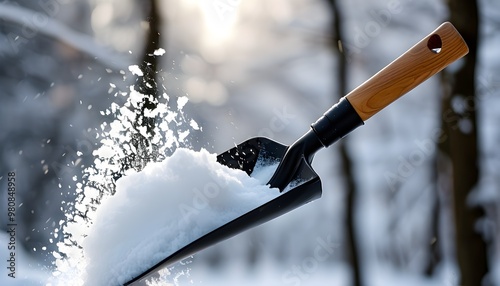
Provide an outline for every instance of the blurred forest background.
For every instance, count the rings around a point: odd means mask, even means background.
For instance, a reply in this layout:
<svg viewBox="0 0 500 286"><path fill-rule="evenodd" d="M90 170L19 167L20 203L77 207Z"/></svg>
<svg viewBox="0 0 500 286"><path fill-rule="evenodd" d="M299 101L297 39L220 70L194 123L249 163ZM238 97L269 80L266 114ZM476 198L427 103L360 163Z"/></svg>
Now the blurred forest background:
<svg viewBox="0 0 500 286"><path fill-rule="evenodd" d="M186 284L223 285L476 285L500 285L500 148L500 75L500 2L493 0L460 1L364 0L251 0L81 0L2 0L0 4L0 176L1 231L7 230L7 173L15 170L17 178L18 243L23 246L18 285L43 285L39 277L50 271L65 204L73 199L75 187L83 168L93 163L92 151L99 146L96 129L102 122L113 120L101 112L118 100L112 93L136 83L144 93L157 95L161 87L171 97L187 96L190 100L185 111L198 122L203 130L190 138L193 148L219 153L252 136L267 136L288 145L305 132L318 117L341 97L375 73L445 21L452 21L471 48L468 56L426 82L370 120L361 128L315 157L314 166L323 181L323 198L289 214L201 252L193 258ZM139 65L145 73L145 82L139 82L128 70L129 65ZM328 257L316 257L318 247L326 247ZM6 242L2 241L0 257L7 257ZM161 57L152 53L160 47L167 51Z"/></svg>

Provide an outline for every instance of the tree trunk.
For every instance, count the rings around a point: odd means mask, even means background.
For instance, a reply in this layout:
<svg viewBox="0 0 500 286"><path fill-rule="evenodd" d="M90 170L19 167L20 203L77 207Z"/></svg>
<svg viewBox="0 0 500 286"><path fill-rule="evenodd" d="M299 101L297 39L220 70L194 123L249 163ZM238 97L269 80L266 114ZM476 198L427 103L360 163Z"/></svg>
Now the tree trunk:
<svg viewBox="0 0 500 286"><path fill-rule="evenodd" d="M354 213L356 212L355 205L357 191L353 171L353 163L348 153L347 146L348 140L345 138L337 143L338 144L341 157L341 162L346 191L346 237L348 253L351 266L353 273L353 286L362 286L359 259L359 255L356 241ZM342 31L342 14L337 4L337 0L329 0L333 14L333 48L337 55L338 64L337 69L338 78L337 89L335 100L347 94L347 62L342 47L342 42L343 38Z"/></svg>
<svg viewBox="0 0 500 286"><path fill-rule="evenodd" d="M158 11L158 5L157 0L151 0L150 3L148 19L147 20L149 24L149 29L146 40L146 45L141 64L141 69L143 73L143 79L138 85L138 91L145 95L152 95L154 99L150 101L149 97L144 97L144 105L142 106L141 115L143 119L142 125L147 127L148 134L152 134L156 118L148 118L143 116L145 109L154 110L157 105L158 94L156 81L156 77L158 66L158 57L153 55L154 51L160 48L160 34L161 22L160 15Z"/></svg>
<svg viewBox="0 0 500 286"><path fill-rule="evenodd" d="M434 187L432 190L433 192L433 198L434 200L431 213L429 244L430 249L428 262L425 269L425 274L428 276L433 276L435 273L437 265L441 262L442 256L442 251L440 246L441 242L441 238L439 234L440 225L441 211L443 206L439 194L438 181L438 177L436 174L438 173L437 160L438 160L436 155L433 162L435 163L432 167L432 173L433 174L432 180Z"/></svg>
<svg viewBox="0 0 500 286"><path fill-rule="evenodd" d="M150 139L142 134L139 130L140 127L146 127L146 133L151 137L155 135L154 130L157 119L156 117L149 117L145 116L145 110L155 110L158 104L159 96L156 80L158 69L158 57L154 55L155 51L160 48L160 35L161 21L158 4L158 0L150 0L147 19L149 26L146 37L146 44L141 63L141 70L143 74L138 80L136 87L138 92L144 95L139 113L137 113L134 123L134 131L132 135L132 143L137 151L132 153L128 156L123 164L125 169L133 168L137 171L142 170L148 162L156 161L162 155L157 153L158 147L150 141Z"/></svg>
<svg viewBox="0 0 500 286"><path fill-rule="evenodd" d="M449 161L451 176L448 181L449 190L453 196L453 210L455 222L456 248L456 256L461 275L460 285L480 285L488 270L487 262L486 245L481 236L475 229L474 224L483 214L483 210L478 206L472 207L467 204L467 198L477 184L479 176L479 167L476 114L477 114L475 90L475 72L478 38L478 14L476 1L449 0L450 20L463 36L469 47L469 53L463 60L463 64L456 71L444 70L444 95L442 103L442 123L443 139L439 146L445 161Z"/></svg>

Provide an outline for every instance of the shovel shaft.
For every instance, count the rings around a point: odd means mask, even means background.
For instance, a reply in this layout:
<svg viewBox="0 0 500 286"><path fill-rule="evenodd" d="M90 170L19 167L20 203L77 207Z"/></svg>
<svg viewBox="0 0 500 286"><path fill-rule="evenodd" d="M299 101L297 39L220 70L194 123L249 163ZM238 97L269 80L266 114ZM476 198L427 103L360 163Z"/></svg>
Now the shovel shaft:
<svg viewBox="0 0 500 286"><path fill-rule="evenodd" d="M459 59L468 53L468 47L461 36L451 23L445 22L434 31L372 77L355 89L349 93L346 97L363 121L365 121L394 101L409 91L453 62Z"/></svg>

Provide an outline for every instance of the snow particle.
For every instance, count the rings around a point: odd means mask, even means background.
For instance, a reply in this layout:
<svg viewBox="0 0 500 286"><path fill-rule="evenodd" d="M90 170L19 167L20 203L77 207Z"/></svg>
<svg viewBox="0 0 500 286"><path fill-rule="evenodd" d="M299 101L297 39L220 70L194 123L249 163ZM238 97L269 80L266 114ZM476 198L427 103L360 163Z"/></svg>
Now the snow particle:
<svg viewBox="0 0 500 286"><path fill-rule="evenodd" d="M190 122L190 126L195 130L201 130L201 129L196 121L192 119Z"/></svg>
<svg viewBox="0 0 500 286"><path fill-rule="evenodd" d="M186 96L182 96L177 99L177 105L179 110L182 110L189 100Z"/></svg>
<svg viewBox="0 0 500 286"><path fill-rule="evenodd" d="M158 48L160 49L155 50L153 54L156 56L161 56L165 54L165 50L162 48Z"/></svg>
<svg viewBox="0 0 500 286"><path fill-rule="evenodd" d="M142 71L139 67L138 65L130 65L128 68L131 73L138 76L143 76L143 72Z"/></svg>

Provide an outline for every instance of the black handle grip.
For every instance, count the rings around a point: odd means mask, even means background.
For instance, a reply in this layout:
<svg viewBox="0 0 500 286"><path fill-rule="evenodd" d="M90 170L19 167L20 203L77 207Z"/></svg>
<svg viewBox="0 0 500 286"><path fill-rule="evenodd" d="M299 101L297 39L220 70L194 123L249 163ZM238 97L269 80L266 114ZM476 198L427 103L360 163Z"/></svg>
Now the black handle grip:
<svg viewBox="0 0 500 286"><path fill-rule="evenodd" d="M343 137L358 127L364 124L364 122L350 103L344 96L338 103L334 105L328 110L314 123L311 126L323 146L327 147Z"/></svg>

